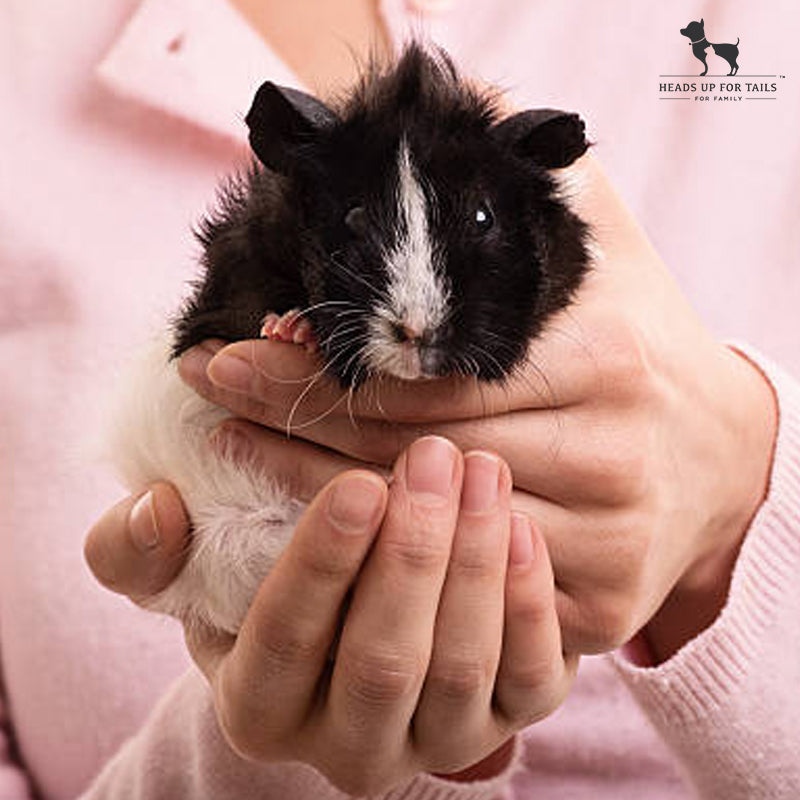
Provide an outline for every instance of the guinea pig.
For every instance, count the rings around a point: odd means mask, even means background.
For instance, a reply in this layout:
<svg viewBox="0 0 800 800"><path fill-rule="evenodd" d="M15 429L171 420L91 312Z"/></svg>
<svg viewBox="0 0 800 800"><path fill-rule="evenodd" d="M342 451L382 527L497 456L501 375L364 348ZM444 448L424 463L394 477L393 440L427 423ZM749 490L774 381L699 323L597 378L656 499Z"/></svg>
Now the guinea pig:
<svg viewBox="0 0 800 800"><path fill-rule="evenodd" d="M242 340L260 337L265 319L291 311L307 321L324 370L350 391L378 374L405 380L428 380L466 374L483 381L505 381L524 361L530 344L554 313L568 305L589 267L589 229L563 199L555 171L568 167L588 149L584 125L579 115L550 109L526 110L503 119L495 90L480 90L460 76L446 53L411 44L388 69L371 68L347 98L332 106L305 93L266 82L259 89L245 121L257 163L222 186L217 209L199 225L203 273L168 334L139 362L115 415L108 447L125 484L135 492L157 479L170 480L181 493L192 521L193 539L184 569L168 588L148 603L153 610L236 633L257 589L290 538L304 505L258 468L214 451L208 433L230 413L198 397L177 376L175 358L204 339Z"/></svg>

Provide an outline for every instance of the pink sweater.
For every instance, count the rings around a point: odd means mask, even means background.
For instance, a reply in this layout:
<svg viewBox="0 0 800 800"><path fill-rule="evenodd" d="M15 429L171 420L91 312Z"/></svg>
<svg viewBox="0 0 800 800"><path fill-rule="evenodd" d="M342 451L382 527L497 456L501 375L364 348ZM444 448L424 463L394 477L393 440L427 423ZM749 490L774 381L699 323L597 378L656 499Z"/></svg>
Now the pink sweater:
<svg viewBox="0 0 800 800"><path fill-rule="evenodd" d="M258 82L268 76L283 84L297 81L223 0L77 0L6 0L0 6L0 367L3 377L0 399L0 799L97 800L327 799L339 796L318 773L299 763L258 767L236 758L220 738L203 678L190 665L177 624L145 613L95 584L82 560L82 541L89 524L121 494L111 477L88 456L101 396L134 346L174 308L197 255L189 230L213 195L216 180L244 158L242 116ZM800 91L800 10L793 0L686 3L574 0L555 3L462 0L421 22L470 72L512 88L517 104L579 109L590 121L599 156L713 331L757 348L799 375L800 239ZM780 428L770 494L748 534L736 567L728 604L714 625L659 668L636 668L619 655L585 658L573 692L556 714L518 735L511 765L492 781L462 785L423 775L389 795L410 800L558 798L675 800L698 795L709 800L800 798L800 385L756 353L779 394ZM710 41L740 41L741 97L750 96L744 81L776 83L775 99L696 102L659 83L734 80L696 77L702 68L679 29L702 13ZM396 42L413 22L402 0L383 0L384 15ZM729 70L709 49L710 76Z"/></svg>

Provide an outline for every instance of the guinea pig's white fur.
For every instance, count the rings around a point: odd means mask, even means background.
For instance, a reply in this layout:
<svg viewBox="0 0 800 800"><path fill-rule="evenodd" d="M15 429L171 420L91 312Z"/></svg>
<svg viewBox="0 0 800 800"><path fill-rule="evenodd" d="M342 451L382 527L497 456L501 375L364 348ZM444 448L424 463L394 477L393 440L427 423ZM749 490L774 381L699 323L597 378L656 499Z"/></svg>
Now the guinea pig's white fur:
<svg viewBox="0 0 800 800"><path fill-rule="evenodd" d="M145 603L149 609L175 616L188 625L200 623L236 634L258 588L288 542L305 505L290 497L284 486L258 466L237 461L211 447L208 436L217 424L231 414L201 398L179 379L176 360L169 360L169 338L166 334L146 348L117 391L105 444L122 482L133 492L142 492L148 483L165 479L172 482L180 492L192 522L192 540L184 567L168 588Z"/></svg>

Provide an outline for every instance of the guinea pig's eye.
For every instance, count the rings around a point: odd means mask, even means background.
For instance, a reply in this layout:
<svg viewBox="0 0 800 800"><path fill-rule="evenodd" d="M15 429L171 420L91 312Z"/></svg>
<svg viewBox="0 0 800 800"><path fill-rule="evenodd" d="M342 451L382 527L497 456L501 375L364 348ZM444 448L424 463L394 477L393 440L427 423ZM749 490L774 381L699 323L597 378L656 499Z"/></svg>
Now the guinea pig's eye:
<svg viewBox="0 0 800 800"><path fill-rule="evenodd" d="M492 228L494 224L494 216L487 202L482 202L475 210L473 218L473 223L480 232L486 232Z"/></svg>
<svg viewBox="0 0 800 800"><path fill-rule="evenodd" d="M344 219L345 225L355 234L362 236L367 232L368 223L366 209L362 206L355 206L348 211Z"/></svg>

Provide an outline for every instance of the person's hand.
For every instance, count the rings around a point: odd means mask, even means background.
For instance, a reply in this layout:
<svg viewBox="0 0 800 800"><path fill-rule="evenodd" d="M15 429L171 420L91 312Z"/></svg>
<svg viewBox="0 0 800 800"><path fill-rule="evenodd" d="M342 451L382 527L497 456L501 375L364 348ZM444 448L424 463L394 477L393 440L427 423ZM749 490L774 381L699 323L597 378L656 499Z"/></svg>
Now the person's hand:
<svg viewBox="0 0 800 800"><path fill-rule="evenodd" d="M601 253L573 305L556 318L531 349L528 365L505 386L478 385L467 379L407 383L384 381L341 403L342 390L330 380L299 381L319 371L317 363L301 348L263 341L234 343L214 357L198 349L185 355L181 374L200 394L260 424L285 430L290 419L293 433L368 462L387 464L413 438L428 430L445 435L462 448L488 447L502 454L511 467L517 489L513 504L541 526L553 562L564 643L569 652L599 652L619 646L644 626L656 658L662 661L711 622L725 601L732 566L748 524L765 494L776 422L775 402L766 380L749 361L714 340L689 307L668 272L592 157L583 157L571 171L578 187L573 204L591 225Z"/></svg>
<svg viewBox="0 0 800 800"><path fill-rule="evenodd" d="M556 613L552 571L544 541L523 515L510 514L511 478L507 464L489 452L462 453L445 439L430 437L415 441L396 461L390 486L375 472L350 469L327 482L308 506L286 551L263 583L237 637L196 628L185 632L190 651L212 686L220 727L232 747L244 758L261 762L299 760L319 768L338 788L357 794L382 792L420 772L446 773L455 781L486 777L502 768L514 733L557 708L575 677L577 657L564 658ZM85 547L89 564L101 582L138 600L167 585L188 526L175 491L160 483L142 520L128 518L138 502L131 497L110 511L91 530ZM226 437L241 436L266 465L283 458L307 490L342 467L342 459L260 429L237 422L225 424ZM140 541L151 541L154 520L161 544L143 548L130 539L134 529Z"/></svg>

